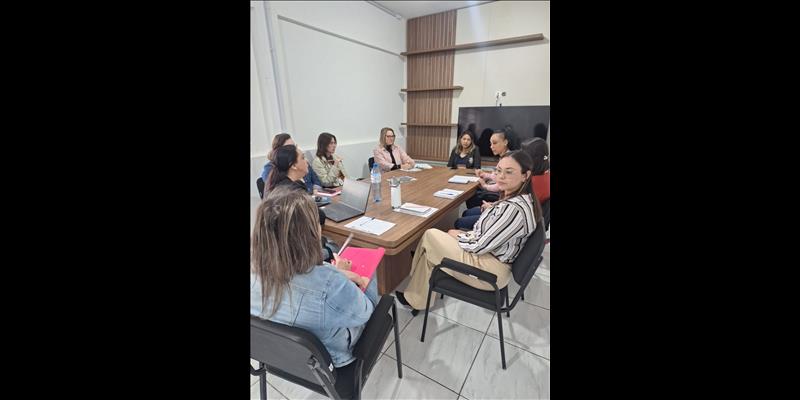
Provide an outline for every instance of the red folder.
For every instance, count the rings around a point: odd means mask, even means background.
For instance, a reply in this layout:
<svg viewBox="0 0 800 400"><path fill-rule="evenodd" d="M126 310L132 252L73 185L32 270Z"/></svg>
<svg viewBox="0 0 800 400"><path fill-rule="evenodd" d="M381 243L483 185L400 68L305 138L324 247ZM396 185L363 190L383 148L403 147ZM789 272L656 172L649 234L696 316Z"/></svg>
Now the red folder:
<svg viewBox="0 0 800 400"><path fill-rule="evenodd" d="M342 252L341 257L352 261L351 271L368 278L371 279L373 274L385 252L385 248L381 247L375 249L365 248L361 248L349 246Z"/></svg>

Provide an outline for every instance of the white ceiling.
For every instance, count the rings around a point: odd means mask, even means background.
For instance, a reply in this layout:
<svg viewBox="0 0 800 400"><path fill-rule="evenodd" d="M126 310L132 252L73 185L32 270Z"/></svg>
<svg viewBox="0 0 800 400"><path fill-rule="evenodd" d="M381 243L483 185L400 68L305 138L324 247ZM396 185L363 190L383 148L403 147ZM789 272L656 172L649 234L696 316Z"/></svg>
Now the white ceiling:
<svg viewBox="0 0 800 400"><path fill-rule="evenodd" d="M409 19L418 17L466 7L489 2L490 1L374 1L374 3L378 3L382 6L390 10L406 19Z"/></svg>

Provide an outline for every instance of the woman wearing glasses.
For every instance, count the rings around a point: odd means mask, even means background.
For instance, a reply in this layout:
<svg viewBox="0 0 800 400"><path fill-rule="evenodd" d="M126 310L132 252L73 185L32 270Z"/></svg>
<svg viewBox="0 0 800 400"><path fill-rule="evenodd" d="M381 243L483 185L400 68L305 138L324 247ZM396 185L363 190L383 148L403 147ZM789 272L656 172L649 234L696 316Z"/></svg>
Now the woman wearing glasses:
<svg viewBox="0 0 800 400"><path fill-rule="evenodd" d="M384 172L397 169L408 169L413 168L415 164L414 160L407 155L403 149L394 144L396 136L393 130L389 127L385 127L380 130L379 146L373 150L374 162L377 163Z"/></svg>
<svg viewBox="0 0 800 400"><path fill-rule="evenodd" d="M423 235L417 247L413 258L409 284L405 292L396 292L398 300L403 304L411 307L414 315L420 310L424 309L429 287L429 280L432 270L446 257L475 267L493 274L497 276L497 285L500 289L508 284L511 274L511 265L519 254L528 238L542 221L542 211L539 203L532 194L531 179L533 161L528 154L520 151L512 151L501 158L496 168L495 177L501 193L501 199L484 210L472 231L451 230L445 233L436 229L428 229ZM492 286L487 283L453 271L442 269L447 273L466 284L481 290L493 290ZM432 296L430 305L433 306L436 296Z"/></svg>

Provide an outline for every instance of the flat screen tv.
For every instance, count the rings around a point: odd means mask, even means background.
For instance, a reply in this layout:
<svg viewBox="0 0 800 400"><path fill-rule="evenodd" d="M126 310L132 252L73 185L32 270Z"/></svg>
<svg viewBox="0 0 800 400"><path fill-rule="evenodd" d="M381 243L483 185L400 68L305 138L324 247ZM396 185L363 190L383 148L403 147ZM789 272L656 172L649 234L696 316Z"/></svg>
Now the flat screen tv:
<svg viewBox="0 0 800 400"><path fill-rule="evenodd" d="M494 130L503 130L510 133L512 149L518 148L520 143L528 138L540 137L546 140L549 132L550 118L550 105L541 105L539 106L519 106L459 107L457 137L465 130L469 129L473 133L480 151L481 157L494 158L490 148L490 136Z"/></svg>

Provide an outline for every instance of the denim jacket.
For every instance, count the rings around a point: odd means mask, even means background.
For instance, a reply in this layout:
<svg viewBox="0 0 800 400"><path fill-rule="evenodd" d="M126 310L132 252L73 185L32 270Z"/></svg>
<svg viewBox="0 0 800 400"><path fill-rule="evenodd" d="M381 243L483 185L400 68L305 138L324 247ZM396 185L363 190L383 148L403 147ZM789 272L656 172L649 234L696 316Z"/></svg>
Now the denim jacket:
<svg viewBox="0 0 800 400"><path fill-rule="evenodd" d="M372 279L365 293L333 266L324 262L306 274L294 276L284 292L279 306L275 314L270 316L273 300L268 298L266 306L262 311L262 294L260 282L251 270L251 314L262 318L307 330L314 334L322 343L330 354L335 367L341 367L353 362L352 349L357 342L378 301L376 279Z"/></svg>

